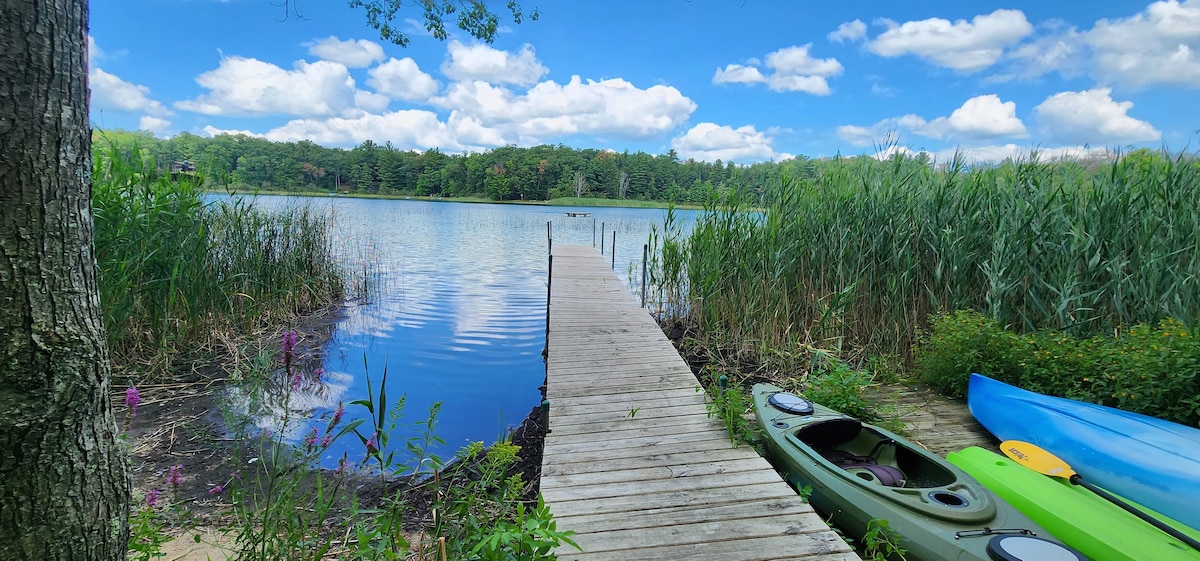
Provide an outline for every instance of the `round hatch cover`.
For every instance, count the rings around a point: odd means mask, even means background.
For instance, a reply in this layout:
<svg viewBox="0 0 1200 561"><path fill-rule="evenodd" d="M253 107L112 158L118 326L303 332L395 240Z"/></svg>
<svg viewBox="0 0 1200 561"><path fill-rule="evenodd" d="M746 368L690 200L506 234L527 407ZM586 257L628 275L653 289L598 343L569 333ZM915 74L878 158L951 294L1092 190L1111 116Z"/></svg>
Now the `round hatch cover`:
<svg viewBox="0 0 1200 561"><path fill-rule="evenodd" d="M786 392L779 392L771 395L768 401L771 406L781 411L798 415L810 415L814 412L812 404L808 401L794 394Z"/></svg>
<svg viewBox="0 0 1200 561"><path fill-rule="evenodd" d="M1087 561L1087 558L1072 549L1060 544L1036 537L1023 535L1005 535L992 538L987 545L987 551L990 558L996 561Z"/></svg>

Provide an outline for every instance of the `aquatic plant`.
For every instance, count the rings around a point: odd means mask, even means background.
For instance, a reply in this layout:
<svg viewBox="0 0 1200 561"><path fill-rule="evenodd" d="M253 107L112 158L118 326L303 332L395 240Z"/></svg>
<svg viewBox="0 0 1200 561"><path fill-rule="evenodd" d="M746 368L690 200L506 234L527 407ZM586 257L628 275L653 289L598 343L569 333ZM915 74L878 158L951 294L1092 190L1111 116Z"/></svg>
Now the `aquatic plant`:
<svg viewBox="0 0 1200 561"><path fill-rule="evenodd" d="M846 345L904 354L934 312L973 308L1003 325L1023 332L1049 328L1081 337L1169 317L1191 326L1200 320L1200 293L1194 279L1200 277L1200 171L1187 154L1117 159L1109 163L1042 162L1036 154L992 166L969 166L961 157L936 166L923 159L899 155L881 162L867 157L834 159L813 176L789 176L751 202L743 192L712 198L690 236L671 235L667 222L651 279L668 321L676 317L756 352L793 351L807 344L834 350Z"/></svg>

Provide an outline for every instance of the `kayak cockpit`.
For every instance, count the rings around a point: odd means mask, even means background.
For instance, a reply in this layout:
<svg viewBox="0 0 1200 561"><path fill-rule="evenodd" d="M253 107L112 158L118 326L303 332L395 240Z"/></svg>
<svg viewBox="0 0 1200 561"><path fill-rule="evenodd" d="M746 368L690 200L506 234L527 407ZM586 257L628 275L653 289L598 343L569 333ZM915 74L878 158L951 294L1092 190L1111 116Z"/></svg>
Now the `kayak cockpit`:
<svg viewBox="0 0 1200 561"><path fill-rule="evenodd" d="M942 487L953 484L957 479L954 473L923 455L853 418L841 417L810 423L796 430L794 435L831 463L854 474L857 478L889 487L910 487L923 488ZM891 477L887 474L894 470L897 477Z"/></svg>

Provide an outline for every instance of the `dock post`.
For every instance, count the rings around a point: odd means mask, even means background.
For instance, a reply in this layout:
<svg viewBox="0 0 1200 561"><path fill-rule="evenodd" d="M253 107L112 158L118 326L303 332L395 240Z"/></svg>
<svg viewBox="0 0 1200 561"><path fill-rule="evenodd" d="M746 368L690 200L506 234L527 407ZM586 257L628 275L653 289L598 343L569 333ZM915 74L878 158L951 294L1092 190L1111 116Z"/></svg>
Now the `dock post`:
<svg viewBox="0 0 1200 561"><path fill-rule="evenodd" d="M549 346L550 318L551 288L553 275L552 276L553 264L553 254L549 254L548 259L547 295L546 300L546 316L545 339L544 349L542 353L543 357L548 357Z"/></svg>
<svg viewBox="0 0 1200 561"><path fill-rule="evenodd" d="M648 244L644 244L641 291L641 304L642 308L646 308L646 290L647 272L648 250Z"/></svg>
<svg viewBox="0 0 1200 561"><path fill-rule="evenodd" d="M615 272L616 244L616 229L612 233L612 239L611 250L610 248L611 253L612 263L611 267Z"/></svg>

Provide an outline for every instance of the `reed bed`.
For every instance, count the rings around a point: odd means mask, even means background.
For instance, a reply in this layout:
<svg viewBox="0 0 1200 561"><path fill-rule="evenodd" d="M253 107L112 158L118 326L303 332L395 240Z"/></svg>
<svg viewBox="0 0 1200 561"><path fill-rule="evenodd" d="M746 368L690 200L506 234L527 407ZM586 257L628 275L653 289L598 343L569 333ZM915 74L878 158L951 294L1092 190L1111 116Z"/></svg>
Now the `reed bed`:
<svg viewBox="0 0 1200 561"><path fill-rule="evenodd" d="M662 252L654 259L656 288L667 315L695 323L704 331L757 352L792 351L803 345L840 349L844 343L879 352L907 353L933 313L972 308L1018 333L1049 329L1081 337L1169 318L1194 326L1200 311L1200 168L1189 156L1160 153L1099 164L1040 161L1036 156L973 169L960 158L939 167L904 155L881 161L864 157L829 161L814 177L787 177L754 202L734 193L712 200L688 237L668 221L660 233Z"/></svg>
<svg viewBox="0 0 1200 561"><path fill-rule="evenodd" d="M213 334L228 330L244 331L343 300L349 286L358 286L333 255L330 218L301 207L266 213L239 199L207 203L199 188L200 178L183 177L178 182L156 172L156 165L136 147L111 145L96 149L93 182L96 256L101 307L109 345L116 359L142 359L153 356L169 356L183 349L205 345Z"/></svg>

